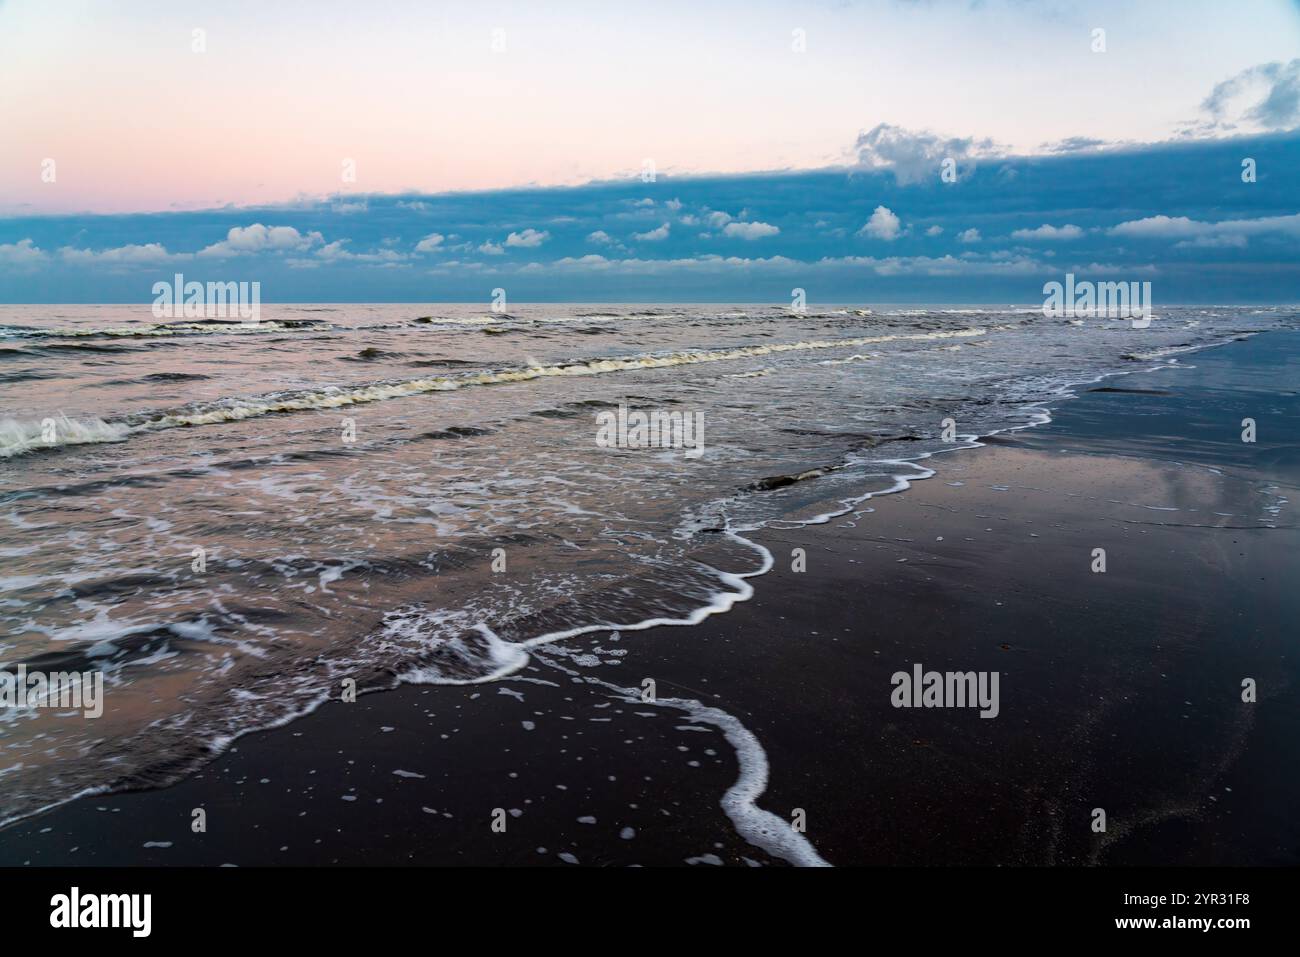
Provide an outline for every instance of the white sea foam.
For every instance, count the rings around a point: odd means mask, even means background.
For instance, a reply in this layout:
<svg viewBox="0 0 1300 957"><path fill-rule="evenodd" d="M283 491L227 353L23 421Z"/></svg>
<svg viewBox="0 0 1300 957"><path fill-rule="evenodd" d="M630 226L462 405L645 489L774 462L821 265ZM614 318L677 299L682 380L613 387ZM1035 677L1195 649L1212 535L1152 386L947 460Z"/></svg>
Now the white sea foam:
<svg viewBox="0 0 1300 957"><path fill-rule="evenodd" d="M832 366L879 358L881 353L869 353L867 354L854 354L843 358L822 360L818 365L828 366Z"/></svg>
<svg viewBox="0 0 1300 957"><path fill-rule="evenodd" d="M727 612L736 604L752 597L754 589L747 579L764 575L774 566L774 556L765 546L726 530L725 535L733 541L758 553L761 558L759 568L746 572L729 572L698 563L718 579L722 586L690 611L678 617L658 616L630 622L599 622L546 633L518 642L503 641L485 622L479 621L467 628L469 618L465 611L449 612L441 610L395 615L386 621L384 638L407 646L429 645L451 652L458 665L475 672L469 678L450 674L434 665L424 665L404 672L399 680L416 684L473 684L492 681L521 670L529 661L528 650L585 634L613 631L626 632L646 630L662 626L693 626L713 615ZM482 652L471 646L462 637L466 630L476 631L484 640Z"/></svg>
<svg viewBox="0 0 1300 957"><path fill-rule="evenodd" d="M46 420L21 422L13 419L0 420L0 458L7 458L34 450L86 444L121 442L126 440L132 429L128 425L118 422L107 422L98 418L71 419L63 414Z"/></svg>
<svg viewBox="0 0 1300 957"><path fill-rule="evenodd" d="M798 866L811 867L831 867L804 835L794 830L790 822L758 806L757 801L768 787L769 767L766 752L757 738L743 723L729 713L693 700L681 699L659 699L656 703L682 709L688 713L692 721L714 725L721 730L735 751L739 768L738 778L721 799L721 806L743 838L771 854ZM630 700L639 701L634 695Z"/></svg>
<svg viewBox="0 0 1300 957"><path fill-rule="evenodd" d="M766 788L770 771L766 753L756 736L737 718L722 710L691 699L659 698L653 703L685 711L693 722L712 725L720 729L735 751L739 768L738 780L723 794L720 804L741 835L751 843L780 858L800 866L830 866L803 835L794 830L790 823L756 805ZM632 623L587 625L541 635L520 643L503 642L485 623L478 623L474 629L486 639L488 652L483 674L469 679L450 678L435 668L417 668L402 675L403 682L462 685L494 681L522 669L531 658L526 650L583 634L616 630L620 633L670 625L681 626L695 625L714 614L722 613L753 596L753 588L746 579L763 575L773 567L774 557L765 546L728 531L726 536L759 552L762 558L760 567L750 572L734 573L713 569L726 588L681 618L652 618ZM638 692L588 676L587 680L611 689L635 704L642 702ZM420 627L420 623L408 620L404 627Z"/></svg>
<svg viewBox="0 0 1300 957"><path fill-rule="evenodd" d="M703 730L697 726L704 723L718 728L735 751L738 768L737 779L722 796L720 804L740 835L752 844L796 866L832 867L803 834L795 830L790 822L758 806L758 800L766 790L769 777L769 764L766 752L758 738L736 717L721 709L693 699L657 697L650 705L684 711L693 725L681 726L679 730ZM623 687L585 674L583 680L607 689L631 705L647 705L638 689ZM546 663L574 677L578 674L553 659Z"/></svg>
<svg viewBox="0 0 1300 957"><path fill-rule="evenodd" d="M1225 340L1165 347L1144 352L1128 353L1124 358L1141 361L1152 361L1164 359L1170 356L1191 352L1201 351L1212 346L1224 344L1232 340ZM1254 333L1243 333L1242 338L1252 337Z"/></svg>

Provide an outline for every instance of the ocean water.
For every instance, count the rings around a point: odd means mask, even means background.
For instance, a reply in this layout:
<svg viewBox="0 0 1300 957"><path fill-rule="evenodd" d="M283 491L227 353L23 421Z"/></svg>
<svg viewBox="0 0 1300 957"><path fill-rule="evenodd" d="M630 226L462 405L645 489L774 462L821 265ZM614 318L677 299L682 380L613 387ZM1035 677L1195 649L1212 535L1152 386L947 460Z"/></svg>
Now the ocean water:
<svg viewBox="0 0 1300 957"><path fill-rule="evenodd" d="M480 306L358 305L263 306L259 325L156 321L145 306L0 306L0 664L49 671L102 670L107 685L104 715L90 721L47 710L0 709L0 822L92 791L164 783L196 767L242 734L300 717L354 680L361 691L398 684L489 682L523 667L531 647L583 632L694 623L745 598L774 558L745 535L758 527L817 522L929 474L926 457L970 445L974 437L1044 422L1047 407L1100 376L1192 361L1195 350L1259 331L1300 327L1294 308L1180 307L1161 310L1147 329L1110 319L1047 320L1036 307L839 307L794 314L780 306L528 305L498 315ZM598 442L600 413L628 410L684 413L703 423L702 455L680 448L612 448ZM944 420L952 418L958 441L943 441Z"/></svg>

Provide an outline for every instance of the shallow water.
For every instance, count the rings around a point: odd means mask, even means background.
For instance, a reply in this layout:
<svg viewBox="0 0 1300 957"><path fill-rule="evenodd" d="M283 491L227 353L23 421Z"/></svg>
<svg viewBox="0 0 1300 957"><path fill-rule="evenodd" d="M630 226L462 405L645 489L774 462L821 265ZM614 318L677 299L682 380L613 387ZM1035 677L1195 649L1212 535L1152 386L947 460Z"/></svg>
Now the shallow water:
<svg viewBox="0 0 1300 957"><path fill-rule="evenodd" d="M502 316L474 306L264 306L259 327L156 322L146 306L0 306L0 662L53 670L103 669L108 687L104 716L88 721L44 711L0 711L0 820L94 789L169 781L245 731L293 719L354 679L361 689L405 682L484 682L521 666L530 644L585 630L697 619L744 597L767 557L742 532L764 524L817 520L837 501L892 486L908 460L945 448L942 420L952 418L959 439L1041 421L1042 405L1101 375L1178 361L1187 351L1260 330L1297 327L1294 311L1237 307L1169 308L1144 330L1116 320L1050 321L1032 307L789 310L755 306L519 306ZM680 448L611 449L598 444L598 414L619 408L698 415L705 441L699 458Z"/></svg>

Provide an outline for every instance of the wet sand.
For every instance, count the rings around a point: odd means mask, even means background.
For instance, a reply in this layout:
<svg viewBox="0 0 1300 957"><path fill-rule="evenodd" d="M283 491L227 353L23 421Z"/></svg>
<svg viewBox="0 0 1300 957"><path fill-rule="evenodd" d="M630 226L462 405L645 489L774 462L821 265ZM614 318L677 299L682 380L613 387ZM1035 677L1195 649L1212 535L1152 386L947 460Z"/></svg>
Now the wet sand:
<svg viewBox="0 0 1300 957"><path fill-rule="evenodd" d="M749 600L696 626L588 636L537 649L527 670L495 684L409 687L326 706L287 727L247 736L198 774L163 790L86 797L0 831L0 865L173 864L785 865L780 849L747 841L722 804L738 777L770 773L757 805L786 820L802 809L810 846L832 865L1034 864L1293 864L1299 862L1300 672L1294 641L1300 561L1293 506L1300 469L1300 334L1277 333L1182 357L1182 367L1113 378L1055 408L1053 423L932 459L937 475L824 524L757 534L777 562ZM975 709L899 709L891 706L891 674L924 669L999 672L1000 714L983 720ZM665 699L690 699L734 717L762 746L757 753L736 736ZM654 680L657 704L621 694ZM1240 419L1257 419L1259 442L1242 443ZM1257 682L1258 702L1241 701L1242 679ZM793 548L806 550L807 571L791 570ZM1094 808L1106 809L1106 832L1092 831ZM206 812L206 834L190 828L195 808ZM1092 571L1097 547L1106 551L1106 572Z"/></svg>

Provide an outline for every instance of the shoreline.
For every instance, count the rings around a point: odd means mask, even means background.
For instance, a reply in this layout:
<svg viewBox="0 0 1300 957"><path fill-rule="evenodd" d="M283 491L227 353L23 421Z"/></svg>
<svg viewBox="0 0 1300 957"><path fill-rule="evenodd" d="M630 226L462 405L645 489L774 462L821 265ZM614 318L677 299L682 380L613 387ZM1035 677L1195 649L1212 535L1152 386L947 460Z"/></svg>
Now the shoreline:
<svg viewBox="0 0 1300 957"><path fill-rule="evenodd" d="M729 612L734 606L752 598L754 590L748 579L764 577L772 568L773 556L760 542L743 536L771 528L816 526L844 516L872 498L907 491L913 483L933 477L937 471L922 463L941 454L976 450L986 445L982 440L1052 423L1050 405L1078 397L1078 389L1114 377L1133 374L1144 370L1121 370L1055 385L1053 397L1022 405L1018 411L1031 417L1023 424L1006 426L983 435L970 434L958 436L953 447L873 462L884 471L863 473L888 478L890 485L859 494L834 498L836 507L809 518L778 518L755 524L717 529L726 536L763 557L758 569L739 573L708 566L722 584L733 586L733 591L716 593L711 604L699 606L686 618L649 618L613 627L621 631L644 631L659 627L696 626L712 616ZM360 695L395 690L406 685L432 685L491 684L527 665L529 649L580 636L610 631L608 624L595 624L544 633L511 645L517 663L506 662L490 675L459 682L448 678L432 682L411 681L408 670L386 686L360 689ZM188 758L189 767L158 787L168 787L224 755L231 745L247 736L282 728L312 714L333 699L327 694L303 708L269 723L241 730L208 747L208 753ZM141 790L133 784L112 783L93 786L51 804L0 819L0 830L74 802L98 796ZM1249 333L1216 342L1166 350L1159 355L1215 349L1255 334ZM800 475L815 475L838 470L844 465L801 467ZM475 628L489 645L501 645L497 634L484 624ZM894 467L913 469L915 474L887 471ZM1144 371L1152 372L1166 367L1157 365Z"/></svg>
<svg viewBox="0 0 1300 957"><path fill-rule="evenodd" d="M446 693L447 698L455 691L463 699L454 711L468 706L468 701L478 698L497 685L498 693L493 698L506 694L505 684L533 683L549 679L541 676L552 674L557 666L563 671L568 665L563 663L568 659L571 665L574 656L599 659L601 635L609 636L610 629L604 625L579 632L583 637L579 645L595 647L596 654L574 652L573 650L558 648L552 642L578 636L542 636L527 644L534 660L521 673L489 684L478 683L469 685L400 685L384 694L361 696L355 705L343 705L332 701L303 717L291 720L278 729L251 732L237 739L238 743L203 767L200 771L163 790L105 794L101 793L77 799L7 826L4 831L0 831L0 861L7 864L20 864L25 862L17 859L34 847L37 849L28 854L33 863L78 863L81 861L56 857L38 861L46 856L41 845L49 842L40 840L37 835L55 833L67 827L68 833L87 836L74 842L78 851L86 851L90 833L86 830L101 813L119 813L122 805L131 805L140 808L154 806L157 811L166 812L160 817L157 814L152 815L155 820L170 820L170 823L164 827L169 834L177 831L181 836L172 839L148 840L143 843L156 845L168 844L168 847L159 846L149 849L152 853L141 855L136 844L135 847L119 842L116 834L91 854L98 857L101 850L110 859L92 863L118 863L119 861L148 859L151 863L214 863L209 858L212 847L203 847L215 843L210 839L215 831L215 828L209 830L208 835L192 835L185 824L188 818L188 811L182 816L177 815L178 808L190 801L189 808L198 806L185 796L203 791L204 785L221 780L232 768L244 766L244 758L249 752L254 754L253 765L256 766L260 759L264 767L277 767L277 757L284 757L286 752L298 746L291 739L305 736L314 739L312 747L317 749L316 757L324 763L325 753L336 736L345 739L350 735L340 734L351 719L340 712L346 709L359 709L363 715L373 713L379 721L388 716L403 714L410 721L409 706L432 694ZM884 511L912 511L886 500L911 500L912 496L896 496L891 494L895 489L872 491L839 512L821 515L821 521L815 523L802 523L794 528L768 528L767 529L751 530L745 533L753 534L758 546L769 554L778 574L766 576L764 580L791 578L791 573L780 569L775 546L779 543L785 545L790 543L782 540L782 536L800 537L808 540L806 547L810 556L814 553L814 545L835 554L838 548L838 557L856 554L860 557L850 559L854 564L865 560L862 550L867 546L855 532L859 524L870 524L869 520L865 522L842 522L838 527L831 524L856 512L865 516ZM691 651L695 643L688 640L687 635L705 630L719 630L728 634L754 626L752 622L738 623L736 617L754 618L754 614L746 614L747 611L753 611L755 605L767 603L761 593L754 593L732 599L727 608L730 614L716 615L707 611L689 628L658 628L655 625L626 626L623 631L639 630L659 633L654 640L649 635L639 637L627 651L619 647L618 651L623 652L630 661L640 657L654 657L658 646L666 640L670 645L675 641L688 645L680 660L655 662L654 673L668 672L670 685L682 685L675 671L688 665ZM1053 445L1042 438L1042 432L1053 431L1052 427L1065 413L1058 409L1054 418L1043 409L1048 421L1038 424L1047 428L1035 429L1028 424L983 437L977 443L943 451L974 451L976 448L983 448L987 453L990 450L1002 453L1004 458L1029 453L1049 455L1043 448L1033 449ZM941 463L945 467L931 471L930 466L921 466L914 463L935 457L938 453L927 453L917 460L895 460L896 462L906 462L909 466L930 471L926 477L942 477L981 470L979 466L967 461L968 457L955 456ZM713 852L725 849L733 861L747 859L742 851L751 846L742 839L737 847L729 840L700 841L698 835L689 839L698 843L720 845L678 860L688 860L690 857L718 856ZM725 784L722 788L717 787L717 779L720 774L725 780L727 773L735 765L719 748L710 749L716 752L708 757L712 758L711 783L705 790L716 790L719 795L728 792ZM699 809L706 820L678 826L682 830L673 832L684 836L702 831L716 838L716 819L710 825L708 818L717 818L718 798L714 799L714 811L706 814L703 808ZM797 609L796 596L789 592L790 584L768 586L777 600L778 611ZM590 685L605 685L607 691L611 684L593 677L581 677L581 671L568 676L571 683ZM1115 376L1152 375L1156 370L1140 369L1109 374L1090 380L1092 384ZM591 666L585 661L577 666L585 669L586 667L599 667L605 670L621 663L623 655L607 655L603 665ZM479 715L474 719L481 733L493 728L493 715ZM809 578L815 583L812 588L825 591L825 579L837 577L823 572L823 580L818 580L811 561ZM481 839L474 842L479 850L487 850L490 845L483 846L485 841L491 841L493 833L487 830L484 813ZM728 701L730 696L724 696L720 708L745 727L751 727L745 719L734 715L735 709L729 709ZM1073 411L1090 393L1087 391L1075 392L1075 401L1069 404L1068 411ZM767 795L762 799L763 804L775 806L773 790L780 790L781 784L769 788ZM1226 351L1224 345L1211 346L1198 351L1199 356ZM557 741L553 732L547 747L560 748L566 739L562 733ZM90 809L91 805L119 805L119 811L110 810L101 812ZM817 830L810 825L808 834L812 847L819 846ZM289 793L305 796L308 785L299 784L289 789ZM496 726L496 742L503 746L510 738ZM898 491L913 487L917 476L900 478L904 485ZM767 568L737 577L742 580L766 574ZM817 614L804 611L803 622L820 620ZM186 855L180 845L193 844L188 853L192 856L185 860L175 859ZM766 745L769 738L761 732L754 732L756 740ZM484 862L519 863L519 861L493 861L495 852L487 854ZM516 808L520 813L515 820L522 820L532 809ZM1103 394L1101 401L1117 401L1115 393ZM319 726L309 728L303 726L320 716ZM770 634L761 637L769 645L777 636ZM702 708L711 706L702 698L707 696L705 691L698 702ZM656 795L665 801L675 795L670 792ZM722 680L717 669L708 672L715 680ZM292 857L284 860L284 863L301 863L305 861ZM753 858L762 858L762 852L755 848L751 851ZM773 763L777 774L782 774L781 762ZM1069 387L1073 390L1081 390L1088 382ZM1058 399L1049 400L1054 404L1072 396L1063 395ZM731 778L734 781L743 768L738 766ZM804 760L804 763L819 763L815 756ZM740 694L738 704L751 704ZM1271 339L1273 336L1286 334L1267 334L1259 339ZM1038 439L1026 439L1022 437L1038 433ZM815 717L804 716L810 724L815 724ZM13 844L21 844L24 851L19 853ZM49 830L39 830L36 824L49 826ZM582 817L596 817L596 815L579 815L574 820L580 820ZM789 676L783 676L778 684L789 681ZM418 745L422 736L415 735L414 742ZM418 772L410 772L414 777L405 780L416 780ZM776 858L771 861L756 861L757 863L776 863ZM553 700L549 703L557 708L562 706ZM244 841L251 840L251 835L244 833ZM832 863L839 863L832 854L829 858ZM444 739L451 736L446 731L441 732ZM559 828L559 834L566 834L566 828ZM1232 342L1225 344L1229 351L1233 346ZM844 860L843 863L857 863L856 860ZM898 563L911 561L905 556ZM396 725L382 724L381 726L396 728ZM829 597L835 594L833 590L823 597ZM660 742L656 745L656 750L666 743ZM1061 436L1054 436L1059 446ZM825 530L825 534L818 535L818 529ZM555 687L562 687L558 682L551 682ZM366 863L360 860L350 860L353 863ZM607 637L604 643L610 643L613 640ZM672 742L674 749L682 746ZM538 861L538 863L553 863L553 861ZM1065 439L1068 443L1070 436L1067 432ZM427 808L419 813L429 814ZM888 569L877 568L877 573ZM633 804L633 810L642 810ZM625 829L637 830L629 825ZM608 800L601 803L608 807ZM798 588L803 589L805 585L801 583ZM785 616L777 615L779 621ZM527 690L533 694L534 687ZM389 734L391 732L381 731L381 734ZM504 748L509 753L513 748ZM316 773L316 769L311 770L311 775ZM439 722L432 722L441 728ZM387 826L380 821L380 827ZM667 861L656 861L656 863L666 863ZM49 851L57 854L52 847ZM263 776L256 779L262 782ZM714 863L702 860L701 863ZM930 499L937 496L927 495Z"/></svg>

